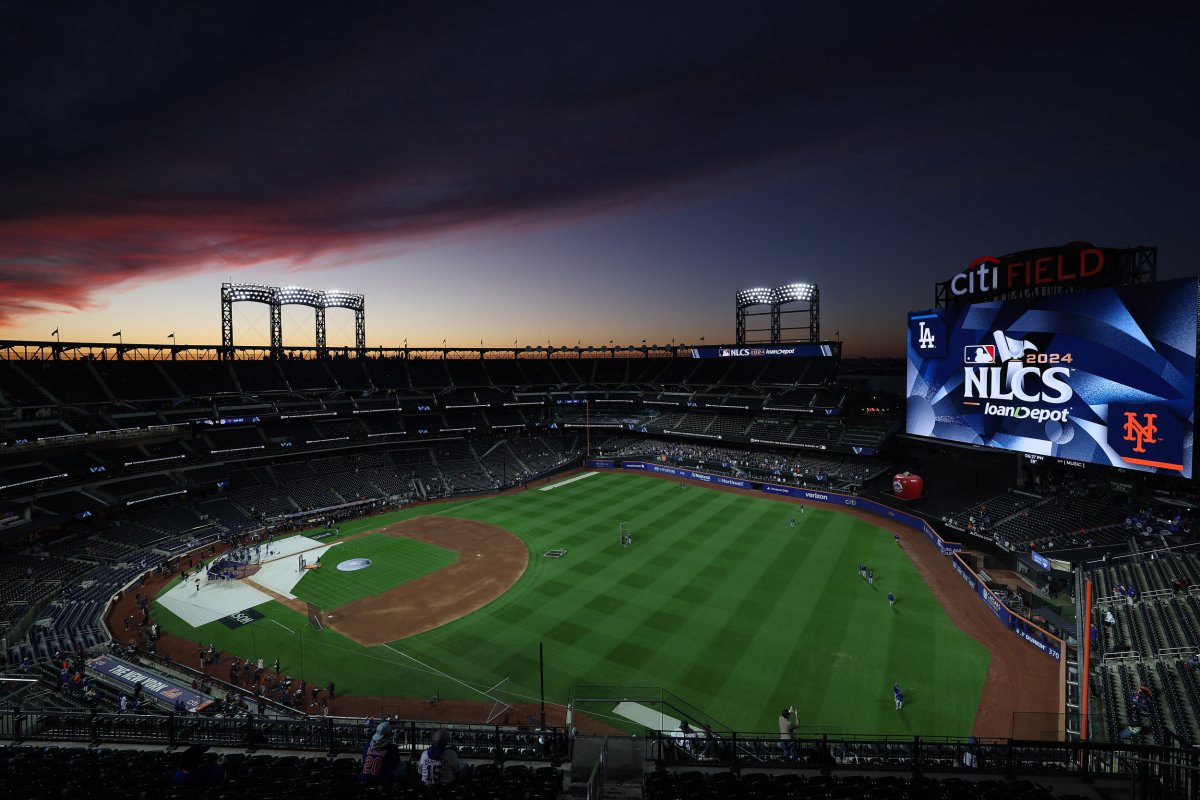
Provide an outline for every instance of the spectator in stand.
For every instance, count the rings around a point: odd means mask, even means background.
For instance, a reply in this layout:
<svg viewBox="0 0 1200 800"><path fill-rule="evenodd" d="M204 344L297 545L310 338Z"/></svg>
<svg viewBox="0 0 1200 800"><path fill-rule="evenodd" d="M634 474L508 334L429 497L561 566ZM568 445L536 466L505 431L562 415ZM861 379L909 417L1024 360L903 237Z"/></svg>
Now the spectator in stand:
<svg viewBox="0 0 1200 800"><path fill-rule="evenodd" d="M673 737L678 740L676 743L679 753L689 756L694 755L693 750L694 740L698 738L697 732L691 728L687 720L682 720L679 725L678 729L672 733Z"/></svg>
<svg viewBox="0 0 1200 800"><path fill-rule="evenodd" d="M371 739L364 748L359 777L359 781L365 783L380 783L389 781L394 777L401 763L399 750L392 741L391 725L386 721L379 723Z"/></svg>
<svg viewBox="0 0 1200 800"><path fill-rule="evenodd" d="M449 747L449 733L444 729L440 729L435 734L431 746L423 752L418 763L418 769L422 782L428 785L447 784L453 782L457 778L459 770L459 762L457 752Z"/></svg>
<svg viewBox="0 0 1200 800"><path fill-rule="evenodd" d="M791 716L797 712L794 706L790 706L782 710L778 720L778 725L783 751L784 757L789 760L793 758L795 753L794 734L795 727L798 727L798 720L793 720Z"/></svg>
<svg viewBox="0 0 1200 800"><path fill-rule="evenodd" d="M183 752L180 758L180 768L172 774L172 786L177 789L208 789L219 785L225 780L225 770L221 762L207 759L204 755L209 748L205 745L192 745Z"/></svg>

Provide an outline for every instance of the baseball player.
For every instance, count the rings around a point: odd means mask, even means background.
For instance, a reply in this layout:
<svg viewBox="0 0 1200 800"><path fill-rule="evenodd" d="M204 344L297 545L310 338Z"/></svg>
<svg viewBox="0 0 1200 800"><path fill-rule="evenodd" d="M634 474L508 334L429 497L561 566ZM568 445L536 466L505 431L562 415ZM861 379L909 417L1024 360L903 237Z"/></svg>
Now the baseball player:
<svg viewBox="0 0 1200 800"><path fill-rule="evenodd" d="M890 607L894 607L895 598L894 597L893 593L889 592L888 595L888 599L889 605Z"/></svg>
<svg viewBox="0 0 1200 800"><path fill-rule="evenodd" d="M790 518L790 527L794 529L796 524L796 520L794 516Z"/></svg>
<svg viewBox="0 0 1200 800"><path fill-rule="evenodd" d="M898 682L893 684L893 691L896 710L902 710L904 696Z"/></svg>
<svg viewBox="0 0 1200 800"><path fill-rule="evenodd" d="M866 577L866 567L865 563L860 563L858 567L859 576L865 579Z"/></svg>
<svg viewBox="0 0 1200 800"><path fill-rule="evenodd" d="M873 585L874 578L874 574L873 569L869 569L867 576L869 585Z"/></svg>

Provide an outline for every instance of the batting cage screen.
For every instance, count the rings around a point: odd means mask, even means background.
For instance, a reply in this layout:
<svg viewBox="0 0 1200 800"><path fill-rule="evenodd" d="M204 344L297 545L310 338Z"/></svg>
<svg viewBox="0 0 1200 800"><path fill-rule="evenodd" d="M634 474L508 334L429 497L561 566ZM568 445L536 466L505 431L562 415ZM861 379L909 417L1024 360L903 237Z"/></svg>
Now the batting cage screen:
<svg viewBox="0 0 1200 800"><path fill-rule="evenodd" d="M324 625L321 610L319 606L313 603L307 603L307 611L308 621L311 626L318 629L323 629Z"/></svg>
<svg viewBox="0 0 1200 800"><path fill-rule="evenodd" d="M243 562L226 559L220 559L207 566L207 577L209 581L233 580L247 577L247 570L249 565Z"/></svg>

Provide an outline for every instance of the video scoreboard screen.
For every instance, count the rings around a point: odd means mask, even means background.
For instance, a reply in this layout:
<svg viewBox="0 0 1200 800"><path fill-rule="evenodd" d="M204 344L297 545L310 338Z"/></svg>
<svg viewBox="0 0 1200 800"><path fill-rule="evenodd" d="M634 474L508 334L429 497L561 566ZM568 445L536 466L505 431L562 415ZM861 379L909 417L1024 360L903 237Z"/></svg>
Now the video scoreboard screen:
<svg viewBox="0 0 1200 800"><path fill-rule="evenodd" d="M1193 439L1198 303L1197 278L1016 300L996 301L908 314L907 422L909 434L1089 463L1191 477Z"/></svg>

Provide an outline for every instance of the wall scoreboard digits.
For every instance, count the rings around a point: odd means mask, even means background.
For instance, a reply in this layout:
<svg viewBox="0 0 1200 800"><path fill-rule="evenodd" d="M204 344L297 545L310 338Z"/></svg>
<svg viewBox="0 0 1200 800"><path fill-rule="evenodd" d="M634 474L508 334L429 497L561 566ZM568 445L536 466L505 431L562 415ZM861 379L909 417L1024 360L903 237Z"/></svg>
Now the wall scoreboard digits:
<svg viewBox="0 0 1200 800"><path fill-rule="evenodd" d="M907 430L910 434L1098 464L1191 477L1194 413L1197 323L1197 278L1015 300L996 301L910 313L908 323Z"/></svg>

